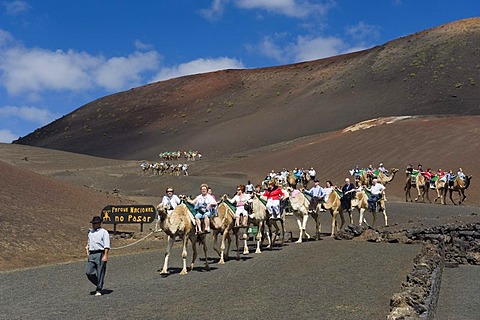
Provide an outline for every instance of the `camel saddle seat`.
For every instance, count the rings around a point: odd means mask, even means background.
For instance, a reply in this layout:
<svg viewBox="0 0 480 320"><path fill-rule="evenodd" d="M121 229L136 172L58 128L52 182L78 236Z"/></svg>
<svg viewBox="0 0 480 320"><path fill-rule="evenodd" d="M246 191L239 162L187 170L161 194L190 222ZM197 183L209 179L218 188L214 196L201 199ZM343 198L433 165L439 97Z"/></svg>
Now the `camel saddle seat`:
<svg viewBox="0 0 480 320"><path fill-rule="evenodd" d="M219 204L224 203L229 207L231 211L229 212L232 217L235 217L236 206L234 204L227 200L222 199L219 203Z"/></svg>
<svg viewBox="0 0 480 320"><path fill-rule="evenodd" d="M195 217L196 211L194 207L194 205L193 205L187 201L183 200L182 201L181 203L185 204L186 206L189 210L193 218Z"/></svg>

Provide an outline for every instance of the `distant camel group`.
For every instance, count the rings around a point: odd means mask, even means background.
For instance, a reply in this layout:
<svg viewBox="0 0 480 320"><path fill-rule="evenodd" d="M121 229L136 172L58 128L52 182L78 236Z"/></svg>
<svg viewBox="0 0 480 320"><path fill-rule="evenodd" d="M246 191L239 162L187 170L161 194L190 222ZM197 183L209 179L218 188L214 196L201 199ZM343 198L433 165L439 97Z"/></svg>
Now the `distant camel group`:
<svg viewBox="0 0 480 320"><path fill-rule="evenodd" d="M182 158L182 154L187 161L194 161L197 159L201 159L202 157L201 153L197 151L194 151L190 150L188 151L183 151L183 153L180 151L167 151L159 153L159 157L166 161L178 160Z"/></svg>
<svg viewBox="0 0 480 320"><path fill-rule="evenodd" d="M453 204L457 204L453 198L453 192L457 192L460 198L458 204L464 202L466 198L465 191L469 187L472 176L468 175L465 180L458 177L455 177L450 183L441 179L437 179L434 184L434 188L436 193L435 203L439 198L441 204L446 204L447 191L449 194L449 198ZM412 188L416 188L418 195L414 200L425 202L425 197L430 203L432 202L429 197L429 191L430 187L422 173L415 176L407 175L405 186L405 196L406 202L412 202L411 191Z"/></svg>
<svg viewBox="0 0 480 320"><path fill-rule="evenodd" d="M154 175L163 175L168 173L174 175L178 176L182 174L188 177L188 164L171 164L167 162L160 162L151 163L143 161L140 166L144 174L145 174L151 171Z"/></svg>

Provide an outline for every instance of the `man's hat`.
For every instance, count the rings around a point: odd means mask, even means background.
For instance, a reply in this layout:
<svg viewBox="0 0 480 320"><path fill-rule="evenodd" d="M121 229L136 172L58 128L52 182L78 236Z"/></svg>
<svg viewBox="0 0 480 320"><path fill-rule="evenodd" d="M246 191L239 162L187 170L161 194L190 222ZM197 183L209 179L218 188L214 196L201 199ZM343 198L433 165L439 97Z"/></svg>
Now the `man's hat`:
<svg viewBox="0 0 480 320"><path fill-rule="evenodd" d="M91 221L92 225L93 224L101 223L102 222L102 218L99 216L94 216Z"/></svg>

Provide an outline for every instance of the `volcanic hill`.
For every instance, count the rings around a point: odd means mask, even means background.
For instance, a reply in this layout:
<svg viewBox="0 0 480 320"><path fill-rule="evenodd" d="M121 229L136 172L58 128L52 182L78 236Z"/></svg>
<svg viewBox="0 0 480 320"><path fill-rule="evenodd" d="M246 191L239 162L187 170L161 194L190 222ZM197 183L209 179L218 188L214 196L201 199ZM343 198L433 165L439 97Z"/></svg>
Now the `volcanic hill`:
<svg viewBox="0 0 480 320"><path fill-rule="evenodd" d="M228 70L182 77L143 86L95 100L15 142L23 144L117 159L139 159L155 157L162 151L194 149L215 158L317 134L339 130L360 122L381 117L399 116L452 115L480 115L480 92L478 88L480 69L480 17L455 22L407 36L367 50L319 60L275 67L245 70Z"/></svg>

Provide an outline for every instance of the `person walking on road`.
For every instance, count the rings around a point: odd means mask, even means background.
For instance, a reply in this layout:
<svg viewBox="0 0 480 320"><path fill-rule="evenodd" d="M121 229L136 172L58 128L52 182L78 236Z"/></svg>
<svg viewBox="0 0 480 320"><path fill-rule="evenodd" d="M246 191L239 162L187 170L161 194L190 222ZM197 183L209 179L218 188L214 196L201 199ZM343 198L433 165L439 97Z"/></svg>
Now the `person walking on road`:
<svg viewBox="0 0 480 320"><path fill-rule="evenodd" d="M104 280L106 272L106 267L108 259L108 253L110 249L110 240L108 231L101 227L102 220L100 216L94 216L92 220L91 219L92 227L88 234L88 242L85 248L86 248L88 255L88 259L85 269L86 276L96 287L96 291L95 296L101 296L103 291Z"/></svg>

